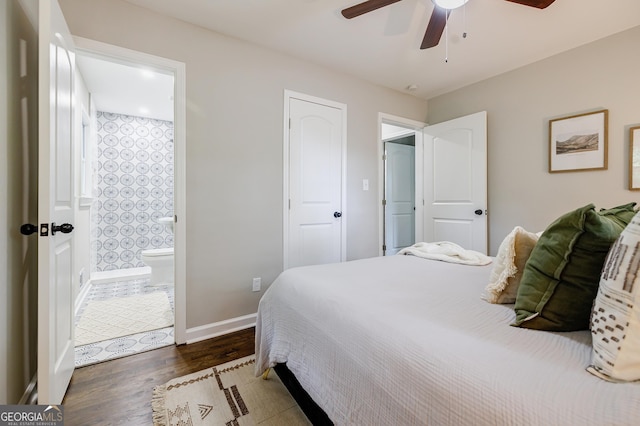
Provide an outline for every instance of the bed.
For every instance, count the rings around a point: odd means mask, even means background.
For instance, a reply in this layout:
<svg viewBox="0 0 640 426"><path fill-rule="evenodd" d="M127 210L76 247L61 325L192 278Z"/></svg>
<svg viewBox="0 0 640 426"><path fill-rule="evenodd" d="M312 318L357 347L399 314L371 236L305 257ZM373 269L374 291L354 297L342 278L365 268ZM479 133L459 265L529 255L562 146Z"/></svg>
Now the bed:
<svg viewBox="0 0 640 426"><path fill-rule="evenodd" d="M592 357L591 331L549 332L510 326L515 317L513 304L491 304L482 298L494 265L472 266L402 255L357 260L336 264L308 266L286 270L273 282L260 301L256 326L256 375L278 365L286 365L304 390L336 425L629 425L640 425L640 383L610 383L586 372Z"/></svg>

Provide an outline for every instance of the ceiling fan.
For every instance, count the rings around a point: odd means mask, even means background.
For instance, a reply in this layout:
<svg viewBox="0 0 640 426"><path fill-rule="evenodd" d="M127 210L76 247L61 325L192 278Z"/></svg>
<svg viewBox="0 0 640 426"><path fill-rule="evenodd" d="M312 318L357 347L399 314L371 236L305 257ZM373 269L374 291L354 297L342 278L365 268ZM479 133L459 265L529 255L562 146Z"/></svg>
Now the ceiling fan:
<svg viewBox="0 0 640 426"><path fill-rule="evenodd" d="M447 1L437 0L432 0L434 3L434 9L430 18L420 49L427 49L438 45L442 34L445 28L451 10L465 4L468 0ZM341 13L345 18L350 19L400 1L401 0L369 0L345 9ZM552 4L556 0L505 0L527 6L543 9Z"/></svg>

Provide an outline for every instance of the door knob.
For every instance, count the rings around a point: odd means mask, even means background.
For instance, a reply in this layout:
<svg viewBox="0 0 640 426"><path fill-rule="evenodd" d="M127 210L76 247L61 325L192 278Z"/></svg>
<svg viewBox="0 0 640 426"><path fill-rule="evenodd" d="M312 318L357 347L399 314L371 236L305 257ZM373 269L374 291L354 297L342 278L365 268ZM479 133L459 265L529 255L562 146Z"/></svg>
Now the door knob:
<svg viewBox="0 0 640 426"><path fill-rule="evenodd" d="M482 215L483 211L480 209L476 209L474 213L477 215Z"/></svg>
<svg viewBox="0 0 640 426"><path fill-rule="evenodd" d="M51 233L53 236L57 232L61 232L65 234L71 233L74 228L73 225L69 224L70 223L65 223L61 225L57 225L54 223L52 223L52 229Z"/></svg>
<svg viewBox="0 0 640 426"><path fill-rule="evenodd" d="M334 212L334 215L333 213L334 218L340 218L342 216L341 212L336 212L338 211Z"/></svg>
<svg viewBox="0 0 640 426"><path fill-rule="evenodd" d="M39 228L35 225L31 224L23 224L20 228L20 233L23 235L30 235L37 232Z"/></svg>

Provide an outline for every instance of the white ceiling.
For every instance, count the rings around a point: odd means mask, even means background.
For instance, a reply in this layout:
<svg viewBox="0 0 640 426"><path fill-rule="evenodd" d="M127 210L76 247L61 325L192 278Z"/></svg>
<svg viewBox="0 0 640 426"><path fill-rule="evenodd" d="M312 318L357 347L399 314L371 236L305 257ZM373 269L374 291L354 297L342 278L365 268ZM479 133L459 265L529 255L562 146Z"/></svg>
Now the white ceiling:
<svg viewBox="0 0 640 426"><path fill-rule="evenodd" d="M173 121L174 107L173 109L174 80L173 76L136 66L118 63L82 54L77 54L76 59L77 65L98 111L118 113L127 115Z"/></svg>
<svg viewBox="0 0 640 426"><path fill-rule="evenodd" d="M431 0L404 0L350 20L343 18L339 11L360 2L355 0L124 0L130 3L181 19L212 30L320 64L396 90L427 99L618 32L640 25L640 0L557 0L546 9L541 10L501 0L470 0L464 8L454 10L450 16L448 43L443 38L437 47L425 50L419 49L433 6ZM127 64L120 64L78 54L78 65L99 110L173 121L173 77L155 72L143 74L140 68ZM412 85L418 86L414 91L407 88ZM464 30L469 35L465 38L461 37Z"/></svg>
<svg viewBox="0 0 640 426"><path fill-rule="evenodd" d="M350 20L343 18L340 11L361 1L354 0L125 0L130 3L187 21L206 28L320 64L396 90L408 92L426 99L516 68L621 31L640 25L640 0L557 0L546 9L541 10L502 0L470 0L465 7L453 11L450 18L448 44L443 36L439 46L426 50L419 49L433 6L431 0L404 0ZM416 85L417 89L408 91L409 85ZM448 45L448 62L444 62ZM469 35L465 38L461 37L464 30Z"/></svg>

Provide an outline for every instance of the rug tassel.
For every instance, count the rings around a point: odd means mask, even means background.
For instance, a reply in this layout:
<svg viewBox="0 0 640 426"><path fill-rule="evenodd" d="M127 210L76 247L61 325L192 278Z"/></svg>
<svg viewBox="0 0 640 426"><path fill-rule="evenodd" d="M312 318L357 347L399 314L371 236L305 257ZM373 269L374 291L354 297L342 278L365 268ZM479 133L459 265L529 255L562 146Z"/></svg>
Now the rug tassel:
<svg viewBox="0 0 640 426"><path fill-rule="evenodd" d="M270 373L270 368L266 368L268 369L262 374L262 378L263 380L267 380L268 379L269 371Z"/></svg>
<svg viewBox="0 0 640 426"><path fill-rule="evenodd" d="M151 401L153 417L153 426L167 426L167 422L166 415L164 410L165 402L167 391L166 385L159 385L154 388Z"/></svg>

